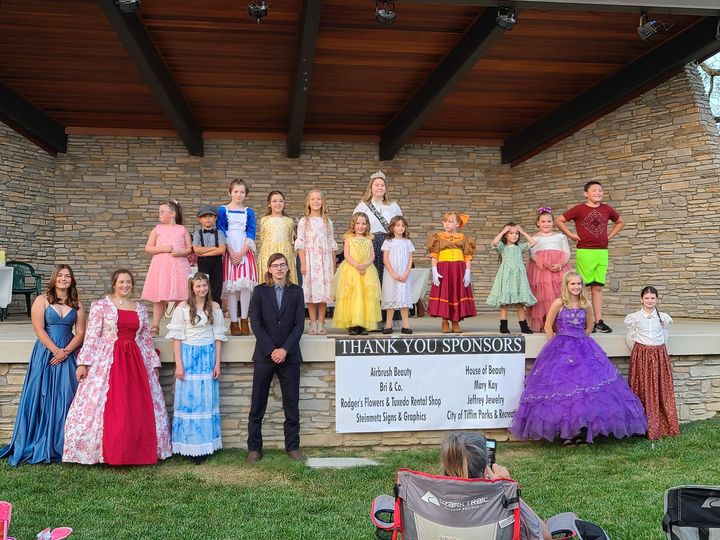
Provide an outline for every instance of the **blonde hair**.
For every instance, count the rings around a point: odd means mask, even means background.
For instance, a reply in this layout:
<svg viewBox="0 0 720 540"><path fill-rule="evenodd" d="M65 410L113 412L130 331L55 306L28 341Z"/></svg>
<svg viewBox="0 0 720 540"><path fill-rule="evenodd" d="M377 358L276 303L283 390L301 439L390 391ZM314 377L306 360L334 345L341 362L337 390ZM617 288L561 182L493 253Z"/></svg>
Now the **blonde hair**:
<svg viewBox="0 0 720 540"><path fill-rule="evenodd" d="M383 196L383 203L388 205L395 201L391 201L388 195L387 188L387 183L386 179L380 176L376 176L370 179L367 186L363 196L362 201L366 203L370 202L372 198L372 184L377 180L382 180L385 186L385 192Z"/></svg>
<svg viewBox="0 0 720 540"><path fill-rule="evenodd" d="M322 205L320 211L321 216L324 222L327 223L329 219L325 203L325 197L323 193L320 189L311 189L306 196L305 202L304 213L304 217L310 217L311 211L309 201L310 195L317 192L320 196L322 201Z"/></svg>
<svg viewBox="0 0 720 540"><path fill-rule="evenodd" d="M350 224L348 230L343 237L355 236L355 226L359 218L364 218L366 222L367 226L365 233L363 236L372 239L373 236L370 232L370 222L368 216L363 212L357 212L352 215Z"/></svg>
<svg viewBox="0 0 720 540"><path fill-rule="evenodd" d="M441 458L442 474L446 476L465 478L485 478L485 469L488 463L485 437L481 434L460 432L448 435L441 445Z"/></svg>
<svg viewBox="0 0 720 540"><path fill-rule="evenodd" d="M570 279L575 277L579 278L582 283L582 278L578 272L570 270L572 271L566 271L562 278L560 297L562 303L565 308L571 308L571 297L568 286ZM584 289L582 288L578 297L578 304L580 308L587 309L590 305Z"/></svg>

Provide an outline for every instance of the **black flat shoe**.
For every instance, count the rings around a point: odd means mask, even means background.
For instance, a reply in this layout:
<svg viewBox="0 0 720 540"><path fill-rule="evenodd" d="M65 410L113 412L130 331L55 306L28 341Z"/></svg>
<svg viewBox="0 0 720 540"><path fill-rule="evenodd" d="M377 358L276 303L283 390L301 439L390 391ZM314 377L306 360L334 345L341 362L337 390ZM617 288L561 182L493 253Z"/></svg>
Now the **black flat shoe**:
<svg viewBox="0 0 720 540"><path fill-rule="evenodd" d="M392 327L390 328L383 328L382 331L383 334L392 334L393 330Z"/></svg>
<svg viewBox="0 0 720 540"><path fill-rule="evenodd" d="M358 335L358 332L357 327L350 327L347 334L351 336Z"/></svg>
<svg viewBox="0 0 720 540"><path fill-rule="evenodd" d="M402 334L413 334L413 330L409 328L402 328L401 331Z"/></svg>
<svg viewBox="0 0 720 540"><path fill-rule="evenodd" d="M358 327L357 334L358 335L368 335L368 330L367 330L363 327Z"/></svg>

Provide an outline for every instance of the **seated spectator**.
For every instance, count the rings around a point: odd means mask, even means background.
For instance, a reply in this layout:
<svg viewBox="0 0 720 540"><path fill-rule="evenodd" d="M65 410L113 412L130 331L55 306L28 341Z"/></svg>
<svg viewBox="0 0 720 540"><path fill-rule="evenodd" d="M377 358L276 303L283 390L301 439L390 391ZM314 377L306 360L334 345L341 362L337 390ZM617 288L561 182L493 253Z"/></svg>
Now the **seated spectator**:
<svg viewBox="0 0 720 540"><path fill-rule="evenodd" d="M496 463L488 467L486 440L483 435L472 433L452 433L442 443L441 454L442 474L450 477L495 479L500 478L511 478L507 469ZM551 535L546 525L539 517L525 502L521 500L521 540L551 540Z"/></svg>

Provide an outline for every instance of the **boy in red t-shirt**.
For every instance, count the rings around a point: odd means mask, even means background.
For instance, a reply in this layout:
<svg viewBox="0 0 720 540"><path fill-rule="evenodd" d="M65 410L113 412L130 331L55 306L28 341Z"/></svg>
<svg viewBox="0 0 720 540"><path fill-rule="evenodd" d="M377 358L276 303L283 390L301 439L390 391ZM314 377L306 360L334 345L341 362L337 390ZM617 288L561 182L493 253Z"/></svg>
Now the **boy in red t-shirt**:
<svg viewBox="0 0 720 540"><path fill-rule="evenodd" d="M585 284L590 287L593 310L595 321L593 332L609 333L613 331L602 319L602 289L604 285L608 266L608 242L617 235L624 226L624 222L618 213L610 206L601 202L604 196L603 188L598 181L589 181L584 187L585 203L577 205L556 218L555 223L559 230L576 242L576 267ZM567 221L574 221L577 234L572 232L566 225ZM608 234L607 227L609 221L613 222L614 226Z"/></svg>

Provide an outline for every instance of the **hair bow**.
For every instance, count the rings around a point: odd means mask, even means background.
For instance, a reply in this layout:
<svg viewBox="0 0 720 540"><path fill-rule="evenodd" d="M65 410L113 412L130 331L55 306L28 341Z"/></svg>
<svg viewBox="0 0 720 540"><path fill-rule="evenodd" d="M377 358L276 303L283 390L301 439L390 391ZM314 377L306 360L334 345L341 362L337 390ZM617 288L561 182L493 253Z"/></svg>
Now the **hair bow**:
<svg viewBox="0 0 720 540"><path fill-rule="evenodd" d="M537 213L538 215L546 213L548 214L552 214L553 209L552 208L548 206L544 206L537 209Z"/></svg>

